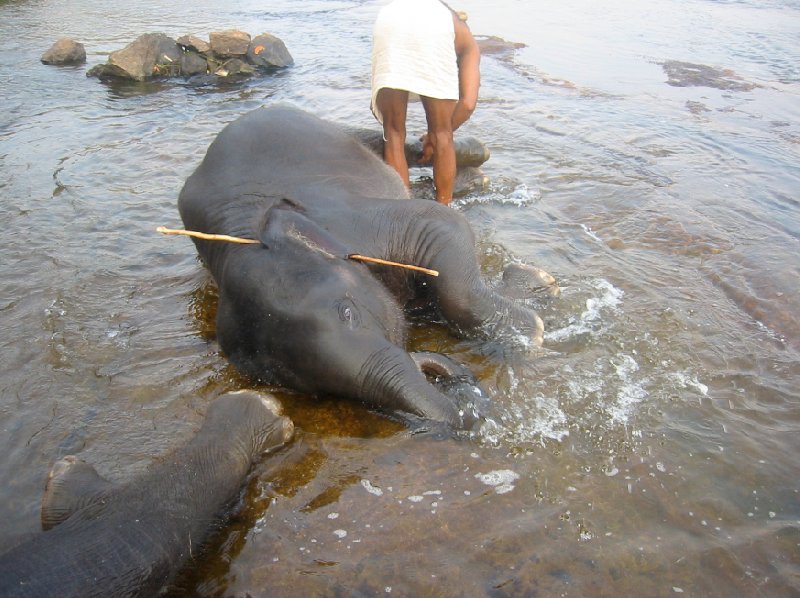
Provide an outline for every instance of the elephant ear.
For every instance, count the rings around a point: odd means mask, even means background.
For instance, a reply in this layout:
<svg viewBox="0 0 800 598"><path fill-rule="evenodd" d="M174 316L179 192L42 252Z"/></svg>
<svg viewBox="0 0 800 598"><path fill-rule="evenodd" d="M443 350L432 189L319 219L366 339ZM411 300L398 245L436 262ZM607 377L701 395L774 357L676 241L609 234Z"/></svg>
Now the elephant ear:
<svg viewBox="0 0 800 598"><path fill-rule="evenodd" d="M85 506L93 503L101 496L107 493L115 486L101 477L91 465L72 456L66 456L54 464L50 471L42 500L41 513L41 522L43 530L48 530L68 519L71 515Z"/></svg>
<svg viewBox="0 0 800 598"><path fill-rule="evenodd" d="M346 259L350 253L345 245L321 227L301 213L302 206L289 200L285 200L273 206L268 210L259 234L259 239L266 248L277 243L294 242L305 246L310 250L318 252L331 258Z"/></svg>

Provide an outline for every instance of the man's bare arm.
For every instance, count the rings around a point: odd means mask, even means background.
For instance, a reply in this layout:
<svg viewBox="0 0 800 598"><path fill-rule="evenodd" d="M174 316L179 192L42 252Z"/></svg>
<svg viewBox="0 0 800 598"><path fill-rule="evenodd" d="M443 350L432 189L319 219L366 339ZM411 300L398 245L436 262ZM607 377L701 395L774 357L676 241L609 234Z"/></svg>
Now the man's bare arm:
<svg viewBox="0 0 800 598"><path fill-rule="evenodd" d="M478 45L465 21L461 20L455 12L453 14L455 33L455 48L458 62L459 74L459 98L453 116L453 127L454 131L470 118L476 107L477 103L480 84L480 51Z"/></svg>

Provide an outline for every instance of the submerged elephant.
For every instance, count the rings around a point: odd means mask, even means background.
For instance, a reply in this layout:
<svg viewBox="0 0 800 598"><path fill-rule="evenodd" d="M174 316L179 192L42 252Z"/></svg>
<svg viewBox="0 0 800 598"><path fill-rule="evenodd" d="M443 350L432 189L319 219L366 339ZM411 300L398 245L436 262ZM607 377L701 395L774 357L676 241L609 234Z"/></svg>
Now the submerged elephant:
<svg viewBox="0 0 800 598"><path fill-rule="evenodd" d="M535 312L492 291L480 277L472 231L463 216L447 206L424 200L410 200L398 175L359 142L339 128L299 109L281 105L257 109L226 126L212 143L199 167L187 180L179 198L179 211L187 229L259 240L259 244L239 244L193 239L219 288L217 337L224 354L242 371L265 382L279 384L304 393L352 398L385 412L407 414L462 428L475 424L465 409L432 385L404 347L406 327L403 306L423 287L441 316L458 334L492 336L523 333L536 345L542 342L543 324ZM352 253L420 266L441 272L437 278L347 259ZM421 359L423 371L435 361L447 370L447 358Z"/></svg>
<svg viewBox="0 0 800 598"><path fill-rule="evenodd" d="M202 549L204 539L220 519L221 512L237 495L253 461L266 451L276 448L289 440L294 429L290 420L280 415L279 405L272 397L255 392L242 391L225 394L211 403L201 430L187 445L149 468L145 474L122 486L117 486L101 478L91 466L70 456L58 461L51 470L42 503L42 525L47 530L0 556L0 597L36 596L156 596L168 584L182 563Z"/></svg>

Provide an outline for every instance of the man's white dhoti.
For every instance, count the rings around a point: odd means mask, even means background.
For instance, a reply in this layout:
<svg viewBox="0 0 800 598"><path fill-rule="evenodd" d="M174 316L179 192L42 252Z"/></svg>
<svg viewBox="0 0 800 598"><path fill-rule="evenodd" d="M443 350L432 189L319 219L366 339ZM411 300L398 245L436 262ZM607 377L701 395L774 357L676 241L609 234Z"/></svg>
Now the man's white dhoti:
<svg viewBox="0 0 800 598"><path fill-rule="evenodd" d="M376 99L379 89L386 88L405 90L419 95L433 98L459 100L458 68L455 47L455 36L452 12L438 0L394 0L380 10L374 26L372 61L372 90L371 109L377 120L382 123L382 116L376 106Z"/></svg>

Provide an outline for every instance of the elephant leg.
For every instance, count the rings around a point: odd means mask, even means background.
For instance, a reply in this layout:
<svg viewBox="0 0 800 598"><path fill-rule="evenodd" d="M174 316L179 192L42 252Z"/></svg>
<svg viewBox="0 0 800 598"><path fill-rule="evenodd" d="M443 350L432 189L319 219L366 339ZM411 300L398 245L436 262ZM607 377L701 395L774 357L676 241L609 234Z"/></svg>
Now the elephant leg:
<svg viewBox="0 0 800 598"><path fill-rule="evenodd" d="M505 268L503 274L502 285L499 290L504 295L512 299L530 299L542 297L548 297L555 298L560 296L560 290L554 277L542 269L526 264L511 264Z"/></svg>

